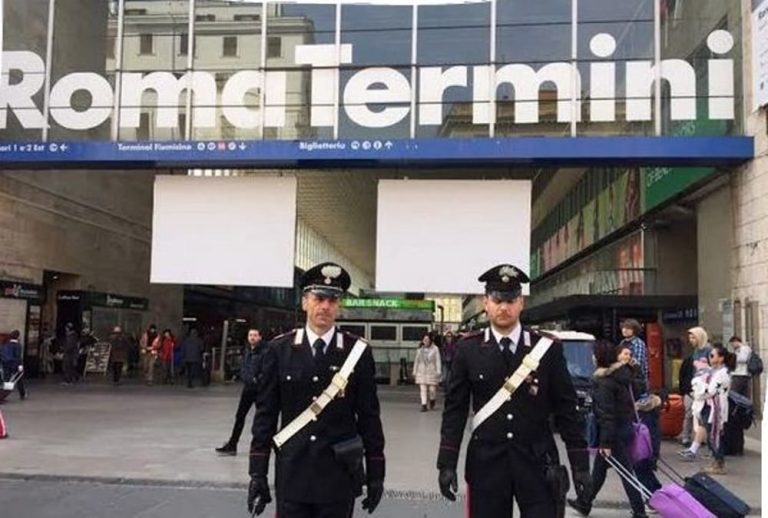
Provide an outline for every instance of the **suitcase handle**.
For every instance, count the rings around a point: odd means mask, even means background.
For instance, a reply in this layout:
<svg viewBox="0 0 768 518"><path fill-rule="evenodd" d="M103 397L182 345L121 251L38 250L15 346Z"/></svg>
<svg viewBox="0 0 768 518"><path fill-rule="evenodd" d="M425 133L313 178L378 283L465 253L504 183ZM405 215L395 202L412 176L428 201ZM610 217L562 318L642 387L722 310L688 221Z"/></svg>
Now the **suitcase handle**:
<svg viewBox="0 0 768 518"><path fill-rule="evenodd" d="M651 498L652 494L639 480L636 476L612 456L604 456L606 462L616 470L618 474L640 493L641 497L646 501Z"/></svg>

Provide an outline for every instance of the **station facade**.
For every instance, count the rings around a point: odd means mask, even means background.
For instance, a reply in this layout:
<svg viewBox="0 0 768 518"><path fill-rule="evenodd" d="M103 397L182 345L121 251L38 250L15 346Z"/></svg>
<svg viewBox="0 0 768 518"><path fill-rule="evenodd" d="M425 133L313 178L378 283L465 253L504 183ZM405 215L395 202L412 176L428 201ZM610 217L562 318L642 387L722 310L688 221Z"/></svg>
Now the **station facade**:
<svg viewBox="0 0 768 518"><path fill-rule="evenodd" d="M298 180L296 272L320 260L334 259L352 271L354 296L375 296L376 182L383 178L528 179L532 181L531 289L525 318L531 323L577 329L616 339L620 319L639 318L658 339L666 384L671 385L687 327L702 324L716 341L738 335L762 349L768 334L768 126L753 55L765 3L754 0L587 0L529 2L525 0L390 2L265 2L202 0L74 0L3 0L0 100L0 243L0 314L5 327L26 328L27 356L40 356L44 339L62 326L74 293L82 295L79 324L106 327L115 320L137 331L150 322L177 330L185 316L207 324L233 317L278 328L291 325L296 319L296 294L286 289L149 284L153 181L156 175L228 176L270 174L295 175ZM456 327L481 321L477 298L441 299L442 320ZM431 295L400 293L401 299Z"/></svg>

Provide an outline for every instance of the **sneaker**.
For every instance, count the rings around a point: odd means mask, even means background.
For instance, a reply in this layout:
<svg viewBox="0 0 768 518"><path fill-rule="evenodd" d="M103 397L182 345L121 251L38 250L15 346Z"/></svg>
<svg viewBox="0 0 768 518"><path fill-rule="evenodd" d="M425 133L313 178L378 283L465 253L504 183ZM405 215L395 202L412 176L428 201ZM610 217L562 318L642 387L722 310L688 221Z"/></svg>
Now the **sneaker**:
<svg viewBox="0 0 768 518"><path fill-rule="evenodd" d="M229 443L226 443L221 447L214 450L221 455L230 456L235 456L237 452L236 446Z"/></svg>
<svg viewBox="0 0 768 518"><path fill-rule="evenodd" d="M695 461L697 457L696 453L695 453L688 449L684 449L678 453L682 460L687 462L691 462Z"/></svg>
<svg viewBox="0 0 768 518"><path fill-rule="evenodd" d="M588 516L591 511L591 503L585 502L578 498L574 499L567 499L568 505L576 511L583 516Z"/></svg>

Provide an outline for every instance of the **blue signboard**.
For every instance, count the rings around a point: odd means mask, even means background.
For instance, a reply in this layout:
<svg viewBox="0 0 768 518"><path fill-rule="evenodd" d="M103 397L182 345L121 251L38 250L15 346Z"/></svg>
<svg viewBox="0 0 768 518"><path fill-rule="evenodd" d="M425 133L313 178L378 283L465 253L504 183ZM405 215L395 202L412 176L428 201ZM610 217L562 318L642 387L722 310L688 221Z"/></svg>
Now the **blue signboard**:
<svg viewBox="0 0 768 518"><path fill-rule="evenodd" d="M478 165L482 164L555 166L588 164L621 165L729 165L742 163L754 157L754 146L752 137L590 137L568 138L534 137L484 139L437 139L262 141L179 141L145 142L82 141L70 142L0 142L0 168L81 167L200 167L207 168L240 167L371 167L397 165Z"/></svg>

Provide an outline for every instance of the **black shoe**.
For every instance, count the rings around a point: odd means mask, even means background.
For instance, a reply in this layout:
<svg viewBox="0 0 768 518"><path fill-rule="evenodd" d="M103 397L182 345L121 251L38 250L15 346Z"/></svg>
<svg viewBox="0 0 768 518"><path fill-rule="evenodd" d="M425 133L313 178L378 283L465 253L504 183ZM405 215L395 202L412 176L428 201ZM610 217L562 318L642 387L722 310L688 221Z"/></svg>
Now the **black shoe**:
<svg viewBox="0 0 768 518"><path fill-rule="evenodd" d="M435 408L436 402L435 400L431 400L429 403L429 409L432 410Z"/></svg>
<svg viewBox="0 0 768 518"><path fill-rule="evenodd" d="M421 412L427 412L428 408L427 410L427 405L422 405L421 408Z"/></svg>
<svg viewBox="0 0 768 518"><path fill-rule="evenodd" d="M214 449L216 452L222 455L230 456L234 456L237 454L237 450L236 446L229 443L225 443L222 447Z"/></svg>
<svg viewBox="0 0 768 518"><path fill-rule="evenodd" d="M577 498L575 499L566 499L569 506L575 510L583 516L587 516L590 514L592 506L591 503L587 503Z"/></svg>

